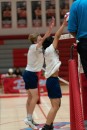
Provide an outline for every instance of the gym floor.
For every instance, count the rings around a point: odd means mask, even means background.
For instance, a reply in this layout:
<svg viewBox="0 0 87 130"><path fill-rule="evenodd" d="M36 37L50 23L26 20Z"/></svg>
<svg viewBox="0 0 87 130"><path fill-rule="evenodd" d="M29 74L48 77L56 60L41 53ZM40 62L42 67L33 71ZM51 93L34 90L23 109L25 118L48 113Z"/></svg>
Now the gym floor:
<svg viewBox="0 0 87 130"><path fill-rule="evenodd" d="M23 120L26 116L26 101L27 97L26 93L22 94L6 94L0 93L0 130L29 130L29 127L26 125L25 124ZM70 130L70 119L69 102L69 86L67 85L62 84L61 86L63 95L61 100L62 100L61 102L61 106L58 112L57 113L54 123L55 124L58 126L56 128L59 130ZM41 103L37 105L35 109L34 114L33 116L35 121L40 124L44 124L46 120L46 117L50 109L50 101L46 93L41 93L40 101Z"/></svg>

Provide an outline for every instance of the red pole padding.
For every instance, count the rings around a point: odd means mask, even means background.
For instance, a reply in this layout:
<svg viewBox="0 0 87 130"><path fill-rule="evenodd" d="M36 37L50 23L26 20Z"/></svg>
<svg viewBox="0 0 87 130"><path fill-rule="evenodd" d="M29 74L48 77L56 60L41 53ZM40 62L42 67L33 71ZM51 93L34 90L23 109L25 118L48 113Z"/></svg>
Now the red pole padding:
<svg viewBox="0 0 87 130"><path fill-rule="evenodd" d="M38 104L42 103L41 102L40 95L40 87L39 83L41 72L41 71L37 73L38 77L38 93L39 99L37 103Z"/></svg>
<svg viewBox="0 0 87 130"><path fill-rule="evenodd" d="M70 60L69 61L69 81L70 85L69 83L70 93L70 118L71 126L71 130L85 130L83 122L82 106L81 103L80 92L80 88L78 74L78 68L76 64L76 61L72 59Z"/></svg>
<svg viewBox="0 0 87 130"><path fill-rule="evenodd" d="M75 120L75 116L74 112L75 113L74 105L74 101L73 98L74 100L73 96L72 85L72 83L70 82L71 80L70 76L71 78L70 74L71 74L69 70L69 88L70 98L69 96L70 100L70 130L76 130L76 124Z"/></svg>

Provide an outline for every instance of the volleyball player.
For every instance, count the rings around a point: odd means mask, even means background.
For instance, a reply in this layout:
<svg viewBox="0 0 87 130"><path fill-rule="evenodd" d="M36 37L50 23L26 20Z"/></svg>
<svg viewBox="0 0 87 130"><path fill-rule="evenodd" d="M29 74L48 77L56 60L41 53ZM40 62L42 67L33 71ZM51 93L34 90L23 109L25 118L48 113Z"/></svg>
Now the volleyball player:
<svg viewBox="0 0 87 130"><path fill-rule="evenodd" d="M44 127L39 129L46 130L52 130L53 128L53 123L58 110L60 108L61 102L61 96L62 98L61 90L59 82L58 75L59 68L61 64L61 61L59 60L59 56L57 52L58 44L59 39L64 29L67 24L67 21L65 17L63 23L59 29L55 34L54 38L50 37L45 40L43 44L44 54L46 67L45 74L46 79L47 77L46 84L47 89L48 93L48 96L50 100L51 104L51 108L47 116L46 124L43 126Z"/></svg>
<svg viewBox="0 0 87 130"><path fill-rule="evenodd" d="M27 113L27 117L24 120L25 123L30 126L34 129L38 129L37 128L34 121L33 122L33 118L32 116L36 105L39 98L38 95L38 79L37 72L41 71L43 64L44 61L43 56L42 45L45 39L49 36L50 36L52 29L54 26L55 19L53 17L52 20L48 30L42 38L40 35L36 34L30 34L29 36L29 40L30 40L32 44L30 45L29 50L27 56L27 65L23 74L23 78L25 83L25 88L27 91L28 96L26 104Z"/></svg>

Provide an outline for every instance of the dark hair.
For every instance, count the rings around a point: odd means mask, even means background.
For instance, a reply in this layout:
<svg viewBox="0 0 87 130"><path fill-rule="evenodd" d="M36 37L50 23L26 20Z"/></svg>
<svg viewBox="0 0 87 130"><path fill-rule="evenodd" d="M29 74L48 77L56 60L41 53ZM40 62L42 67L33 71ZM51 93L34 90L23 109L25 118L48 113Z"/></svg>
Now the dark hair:
<svg viewBox="0 0 87 130"><path fill-rule="evenodd" d="M46 38L43 44L44 45L42 45L44 50L51 45L54 39L52 36L50 36Z"/></svg>

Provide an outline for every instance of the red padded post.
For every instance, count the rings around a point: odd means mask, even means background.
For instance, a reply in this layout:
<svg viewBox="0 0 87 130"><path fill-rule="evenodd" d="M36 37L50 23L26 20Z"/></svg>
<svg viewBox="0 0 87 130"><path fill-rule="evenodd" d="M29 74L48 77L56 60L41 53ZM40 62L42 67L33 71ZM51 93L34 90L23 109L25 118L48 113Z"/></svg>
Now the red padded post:
<svg viewBox="0 0 87 130"><path fill-rule="evenodd" d="M76 64L76 61L72 59L70 60L69 61L69 79L70 85L69 83L70 91L70 96L71 94L70 103L70 118L71 126L71 130L85 130L83 122L83 118L82 107L81 102L80 91L80 87L78 75L78 68Z"/></svg>

